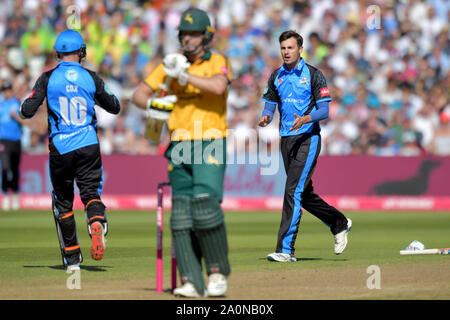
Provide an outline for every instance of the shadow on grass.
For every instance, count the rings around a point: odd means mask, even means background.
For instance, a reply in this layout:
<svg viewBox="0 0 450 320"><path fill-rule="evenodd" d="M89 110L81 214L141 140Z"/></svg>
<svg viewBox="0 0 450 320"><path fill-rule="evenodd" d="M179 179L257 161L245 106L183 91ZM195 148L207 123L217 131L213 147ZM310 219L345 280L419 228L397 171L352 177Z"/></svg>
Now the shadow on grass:
<svg viewBox="0 0 450 320"><path fill-rule="evenodd" d="M105 269L112 268L111 266L96 266L80 265L80 269L83 270L94 272L103 272L108 271ZM59 270L65 270L65 269L62 265L46 266L37 266L39 265L33 266L25 265L22 267L27 268L47 268Z"/></svg>
<svg viewBox="0 0 450 320"><path fill-rule="evenodd" d="M308 261L314 261L318 260L325 261L347 261L347 259L343 258L331 258L327 259L321 258L301 258L297 257L297 261L295 262Z"/></svg>
<svg viewBox="0 0 450 320"><path fill-rule="evenodd" d="M320 258L303 258L297 257L297 260L294 262L309 261L337 261L335 262L342 261L347 261L347 259L343 258L328 259ZM265 260L271 262L278 262L276 261L271 261L267 259L267 257L263 258L259 258L259 260Z"/></svg>
<svg viewBox="0 0 450 320"><path fill-rule="evenodd" d="M172 294L172 290L168 288L164 289L163 288L163 292L156 292L156 288L144 288L141 290L148 291L149 291L157 293L161 293Z"/></svg>

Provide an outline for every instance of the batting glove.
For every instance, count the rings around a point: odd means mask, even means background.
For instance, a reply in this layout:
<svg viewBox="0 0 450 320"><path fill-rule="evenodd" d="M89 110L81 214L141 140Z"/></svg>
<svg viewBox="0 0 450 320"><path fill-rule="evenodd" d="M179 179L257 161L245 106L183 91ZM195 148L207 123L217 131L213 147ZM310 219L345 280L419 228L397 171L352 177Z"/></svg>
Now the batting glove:
<svg viewBox="0 0 450 320"><path fill-rule="evenodd" d="M166 120L169 118L170 114L173 109L174 105L177 101L176 95L167 95L167 96L156 98L152 98L147 101L147 117L149 117L161 120Z"/></svg>
<svg viewBox="0 0 450 320"><path fill-rule="evenodd" d="M181 54L177 53L172 54L166 55L163 61L164 66L163 68L167 75L173 78L178 79L179 84L183 86L186 85L189 74L185 71L190 67L190 64L185 56Z"/></svg>

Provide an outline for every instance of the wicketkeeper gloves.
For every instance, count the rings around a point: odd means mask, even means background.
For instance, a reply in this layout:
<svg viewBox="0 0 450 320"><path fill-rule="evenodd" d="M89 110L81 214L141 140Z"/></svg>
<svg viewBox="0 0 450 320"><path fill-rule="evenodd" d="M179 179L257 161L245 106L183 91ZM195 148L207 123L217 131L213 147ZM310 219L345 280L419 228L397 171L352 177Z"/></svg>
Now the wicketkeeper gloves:
<svg viewBox="0 0 450 320"><path fill-rule="evenodd" d="M190 64L185 56L181 54L176 53L166 55L163 61L164 66L163 68L167 75L173 78L178 79L178 83L183 86L186 85L189 74L185 71L190 67Z"/></svg>

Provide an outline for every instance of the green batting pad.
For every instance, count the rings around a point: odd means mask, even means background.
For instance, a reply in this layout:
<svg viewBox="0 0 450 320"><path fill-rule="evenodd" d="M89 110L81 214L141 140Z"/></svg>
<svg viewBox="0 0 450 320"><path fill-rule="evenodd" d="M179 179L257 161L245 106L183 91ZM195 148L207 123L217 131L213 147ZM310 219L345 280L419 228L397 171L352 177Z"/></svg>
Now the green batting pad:
<svg viewBox="0 0 450 320"><path fill-rule="evenodd" d="M220 226L207 230L196 230L197 237L205 260L207 274L209 275L212 273L220 273L228 276L230 272L230 267L228 257L228 248L226 230L225 225L223 222Z"/></svg>
<svg viewBox="0 0 450 320"><path fill-rule="evenodd" d="M190 282L194 285L198 293L202 295L205 289L205 284L202 271L201 259L195 249L195 235L189 230L173 230L172 234L174 243L178 269L183 283Z"/></svg>
<svg viewBox="0 0 450 320"><path fill-rule="evenodd" d="M184 195L172 195L172 212L170 220L171 222L171 230L189 230L193 228L193 223L191 207L191 197Z"/></svg>
<svg viewBox="0 0 450 320"><path fill-rule="evenodd" d="M217 199L209 195L202 196L198 196L193 198L191 203L192 205L192 211L194 226L194 230L208 230L216 227L221 225L224 221L223 213L219 203Z"/></svg>

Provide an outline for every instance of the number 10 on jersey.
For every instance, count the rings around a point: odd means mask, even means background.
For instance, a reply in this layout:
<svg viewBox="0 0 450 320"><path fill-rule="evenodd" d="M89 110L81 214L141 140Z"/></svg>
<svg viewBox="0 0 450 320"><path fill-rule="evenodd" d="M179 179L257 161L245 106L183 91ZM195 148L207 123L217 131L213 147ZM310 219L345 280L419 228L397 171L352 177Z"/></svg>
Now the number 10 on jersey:
<svg viewBox="0 0 450 320"><path fill-rule="evenodd" d="M61 119L62 117L62 123L68 126L74 125L77 126L85 124L87 117L87 104L86 100L82 97L76 96L69 99L64 96L59 97Z"/></svg>

